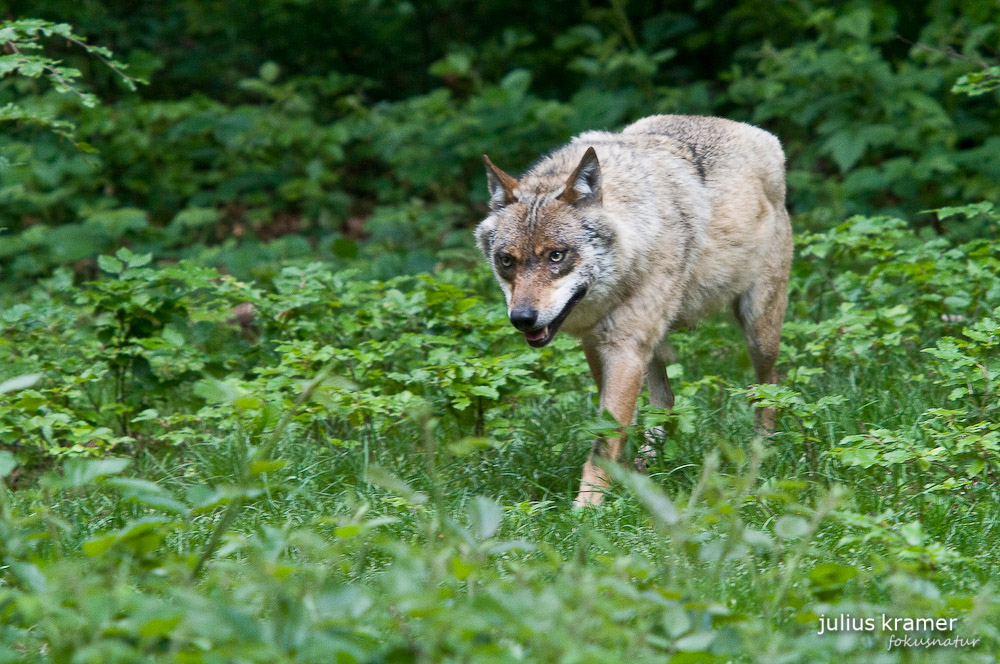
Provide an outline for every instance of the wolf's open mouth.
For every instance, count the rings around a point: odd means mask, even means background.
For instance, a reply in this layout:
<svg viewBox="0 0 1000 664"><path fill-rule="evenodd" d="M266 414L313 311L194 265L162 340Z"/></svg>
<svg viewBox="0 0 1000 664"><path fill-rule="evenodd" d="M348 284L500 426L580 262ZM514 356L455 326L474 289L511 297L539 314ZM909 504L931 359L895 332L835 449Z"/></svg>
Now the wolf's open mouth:
<svg viewBox="0 0 1000 664"><path fill-rule="evenodd" d="M583 286L574 293L558 316L546 326L530 331L524 332L526 342L531 346L536 348L540 348L548 344L556 335L561 325L566 318L579 301L583 299L587 291L587 287Z"/></svg>

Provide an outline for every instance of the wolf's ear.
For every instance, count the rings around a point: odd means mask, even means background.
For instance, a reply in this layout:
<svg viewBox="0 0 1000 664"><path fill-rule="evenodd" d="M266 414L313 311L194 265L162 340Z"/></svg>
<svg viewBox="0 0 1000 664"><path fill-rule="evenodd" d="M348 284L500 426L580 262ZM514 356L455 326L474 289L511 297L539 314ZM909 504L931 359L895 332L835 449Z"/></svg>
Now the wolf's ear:
<svg viewBox="0 0 1000 664"><path fill-rule="evenodd" d="M475 230L474 234L477 245L483 254L488 258L490 257L493 238L496 230L496 226L495 219L490 218L480 223Z"/></svg>
<svg viewBox="0 0 1000 664"><path fill-rule="evenodd" d="M601 201L601 177L600 166L594 147L589 147L583 156L580 163L567 181L565 188L558 198L567 203L588 203Z"/></svg>
<svg viewBox="0 0 1000 664"><path fill-rule="evenodd" d="M515 200L514 192L519 186L519 182L514 178L494 165L486 154L482 155L485 163L490 197L490 209L496 211L509 204Z"/></svg>

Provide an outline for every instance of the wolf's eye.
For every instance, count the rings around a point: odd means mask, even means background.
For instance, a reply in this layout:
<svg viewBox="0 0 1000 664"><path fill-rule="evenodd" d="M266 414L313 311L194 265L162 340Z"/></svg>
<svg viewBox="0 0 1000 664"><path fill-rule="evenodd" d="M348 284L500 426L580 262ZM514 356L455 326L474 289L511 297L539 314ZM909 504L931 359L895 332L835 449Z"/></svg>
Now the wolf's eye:
<svg viewBox="0 0 1000 664"><path fill-rule="evenodd" d="M565 251L556 250L550 253L550 261L556 263L560 262L564 259L565 255Z"/></svg>
<svg viewBox="0 0 1000 664"><path fill-rule="evenodd" d="M498 261L502 267L510 267L512 264L512 259L509 255L503 254L499 256Z"/></svg>

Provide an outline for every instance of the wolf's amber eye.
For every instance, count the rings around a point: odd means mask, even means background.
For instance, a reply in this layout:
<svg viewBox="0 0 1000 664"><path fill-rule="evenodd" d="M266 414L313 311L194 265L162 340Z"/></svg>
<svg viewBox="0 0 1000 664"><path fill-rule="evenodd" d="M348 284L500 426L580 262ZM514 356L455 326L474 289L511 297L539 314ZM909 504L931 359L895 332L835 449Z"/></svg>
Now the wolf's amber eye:
<svg viewBox="0 0 1000 664"><path fill-rule="evenodd" d="M550 253L550 260L556 263L561 262L565 256L565 252L557 250Z"/></svg>
<svg viewBox="0 0 1000 664"><path fill-rule="evenodd" d="M498 261L502 267L510 267L513 261L509 255L503 254L499 256Z"/></svg>

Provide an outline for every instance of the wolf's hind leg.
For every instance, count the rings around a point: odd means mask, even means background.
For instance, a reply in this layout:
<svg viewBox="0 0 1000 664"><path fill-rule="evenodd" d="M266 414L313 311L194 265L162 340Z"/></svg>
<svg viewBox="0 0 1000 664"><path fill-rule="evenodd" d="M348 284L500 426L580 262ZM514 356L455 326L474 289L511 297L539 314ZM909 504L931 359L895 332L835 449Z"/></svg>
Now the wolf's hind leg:
<svg viewBox="0 0 1000 664"><path fill-rule="evenodd" d="M669 410L673 408L674 402L674 396L666 372L666 364L672 353L665 340L648 364L647 375L650 402L652 406ZM635 468L640 472L644 472L649 464L657 458L657 447L666 437L666 430L664 426L655 426L643 432L645 443L640 450L634 462Z"/></svg>
<svg viewBox="0 0 1000 664"><path fill-rule="evenodd" d="M657 349L652 359L649 363L647 377L649 388L650 403L655 407L670 410L674 405L674 396L666 372L666 364L673 359L673 351L665 340Z"/></svg>
<svg viewBox="0 0 1000 664"><path fill-rule="evenodd" d="M736 300L733 307L737 318L742 328L758 383L777 383L777 375L774 368L778 357L781 332L787 301L787 270L784 279L779 278L769 282L761 280ZM755 413L755 424L758 429L768 433L773 432L775 424L775 408L758 408Z"/></svg>

